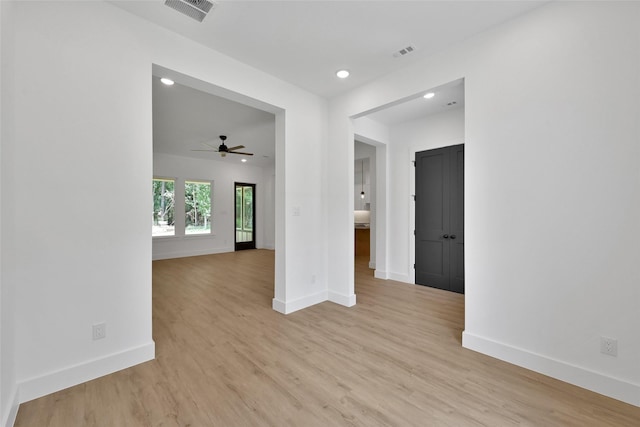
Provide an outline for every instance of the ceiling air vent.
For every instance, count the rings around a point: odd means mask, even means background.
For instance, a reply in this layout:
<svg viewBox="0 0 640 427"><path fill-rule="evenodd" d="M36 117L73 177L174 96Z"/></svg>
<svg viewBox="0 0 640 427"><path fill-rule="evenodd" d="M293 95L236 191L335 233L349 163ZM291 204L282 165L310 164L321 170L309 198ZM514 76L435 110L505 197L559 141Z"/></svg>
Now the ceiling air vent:
<svg viewBox="0 0 640 427"><path fill-rule="evenodd" d="M412 45L408 45L410 46L407 46L394 53L393 56L397 58L398 57L404 56L415 51L416 49L416 47Z"/></svg>
<svg viewBox="0 0 640 427"><path fill-rule="evenodd" d="M170 7L200 22L201 23L208 13L215 4L206 0L165 0L165 5Z"/></svg>

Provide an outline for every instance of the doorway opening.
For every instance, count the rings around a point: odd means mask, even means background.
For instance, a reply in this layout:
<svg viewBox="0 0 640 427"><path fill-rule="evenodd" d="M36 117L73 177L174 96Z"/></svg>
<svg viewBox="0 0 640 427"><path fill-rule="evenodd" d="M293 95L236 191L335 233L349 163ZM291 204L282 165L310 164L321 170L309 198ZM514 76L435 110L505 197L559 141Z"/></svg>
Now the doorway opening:
<svg viewBox="0 0 640 427"><path fill-rule="evenodd" d="M275 237L284 235L283 221L277 222L278 206L284 206L284 163L275 161L277 156L285 156L285 110L279 107L200 79L154 64L152 69L153 177L171 180L175 184L170 193L166 185L164 191L158 191L175 204L175 219L156 218L159 208L154 210L153 220L173 224L175 235L154 237L152 241L152 261L197 256L206 256L234 252L236 238L231 216L235 209L235 201L230 188L237 182L253 183L252 231L248 246L278 251L280 256L274 258L275 265L273 281L274 295L284 295L284 264L285 254L284 239ZM188 202L185 191L187 182L210 183L211 215L202 226L203 230L196 238L185 238L190 232ZM220 153L220 135L227 135L231 146L244 145L253 156L247 157ZM161 77L168 77L176 83L170 87L163 86Z"/></svg>
<svg viewBox="0 0 640 427"><path fill-rule="evenodd" d="M368 141L372 140L381 142L381 147L376 146L380 154L389 153L386 158L381 157L375 164L379 167L377 180L378 189L377 228L384 229L383 233L377 232L375 268L375 277L415 284L416 280L416 226L423 216L415 212L416 181L415 154L427 150L464 143L465 126L464 113L464 78L453 81L412 95L352 116L354 134L359 140ZM448 242L462 242L458 233L452 233L457 237ZM360 190L353 191L353 198L357 200ZM423 97L427 93L434 93L430 98ZM458 265L464 269L464 260Z"/></svg>
<svg viewBox="0 0 640 427"><path fill-rule="evenodd" d="M256 241L255 237L256 229L255 202L255 184L241 183L235 182L235 249L236 251L256 248Z"/></svg>
<svg viewBox="0 0 640 427"><path fill-rule="evenodd" d="M376 242L375 238L376 214L376 147L366 142L360 140L356 137L354 145L354 226L355 230L354 247L356 257L366 258L366 265L371 269L375 269L375 264Z"/></svg>

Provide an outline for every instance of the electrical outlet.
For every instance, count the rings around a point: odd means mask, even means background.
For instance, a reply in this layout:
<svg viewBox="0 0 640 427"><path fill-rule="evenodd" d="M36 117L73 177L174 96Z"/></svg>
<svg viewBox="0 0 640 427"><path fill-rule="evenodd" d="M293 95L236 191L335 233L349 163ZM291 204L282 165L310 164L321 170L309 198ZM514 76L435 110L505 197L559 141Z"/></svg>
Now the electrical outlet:
<svg viewBox="0 0 640 427"><path fill-rule="evenodd" d="M98 324L94 324L93 327L93 340L97 340L106 338L106 325L105 323L102 323Z"/></svg>
<svg viewBox="0 0 640 427"><path fill-rule="evenodd" d="M617 356L618 346L617 339L605 337L601 337L601 353L606 354L612 356Z"/></svg>

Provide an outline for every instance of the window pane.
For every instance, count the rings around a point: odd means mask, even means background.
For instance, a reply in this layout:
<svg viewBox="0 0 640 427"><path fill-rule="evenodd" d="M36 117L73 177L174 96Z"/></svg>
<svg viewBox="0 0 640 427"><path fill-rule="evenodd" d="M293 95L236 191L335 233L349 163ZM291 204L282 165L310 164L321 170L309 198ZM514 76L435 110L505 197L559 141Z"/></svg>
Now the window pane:
<svg viewBox="0 0 640 427"><path fill-rule="evenodd" d="M235 210L236 214L235 222L236 220L236 229L241 231L242 227L242 205L243 207L242 200L242 187L236 187L236 205Z"/></svg>
<svg viewBox="0 0 640 427"><path fill-rule="evenodd" d="M253 186L243 186L236 183L236 243L252 242L254 238L253 229Z"/></svg>
<svg viewBox="0 0 640 427"><path fill-rule="evenodd" d="M175 235L174 216L174 180L158 179L153 179L153 201L154 205L153 209L152 232L152 236L171 236Z"/></svg>
<svg viewBox="0 0 640 427"><path fill-rule="evenodd" d="M211 211L211 183L207 182L203 182L185 181L185 234L207 234L211 232L211 225L210 221Z"/></svg>
<svg viewBox="0 0 640 427"><path fill-rule="evenodd" d="M253 196L253 188L249 186L244 187L244 195L243 218L243 229L250 232L253 228L253 214L252 210L253 204L252 200Z"/></svg>

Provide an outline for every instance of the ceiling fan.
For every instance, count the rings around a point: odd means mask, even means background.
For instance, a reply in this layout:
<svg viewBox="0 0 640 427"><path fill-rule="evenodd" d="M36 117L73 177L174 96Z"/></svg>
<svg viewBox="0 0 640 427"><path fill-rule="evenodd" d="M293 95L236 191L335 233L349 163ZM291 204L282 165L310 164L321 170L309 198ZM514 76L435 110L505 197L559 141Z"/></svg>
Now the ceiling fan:
<svg viewBox="0 0 640 427"><path fill-rule="evenodd" d="M234 154L238 154L242 155L253 156L253 153L242 152L236 151L246 147L242 145L232 147L228 147L225 143L227 136L223 135L218 136L222 142L217 149L211 148L213 149L196 149L190 151L201 151L216 152L220 153L221 157L225 157L227 153Z"/></svg>

